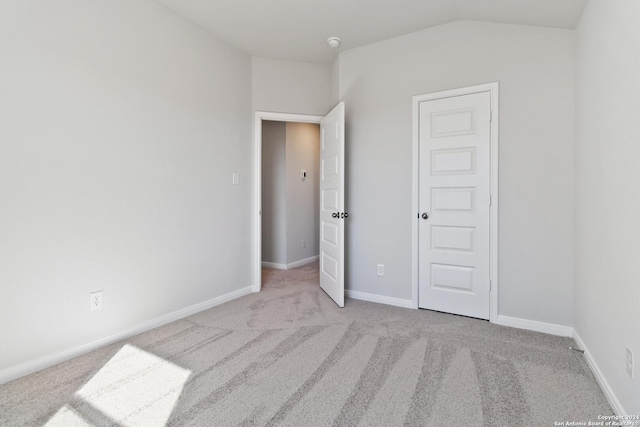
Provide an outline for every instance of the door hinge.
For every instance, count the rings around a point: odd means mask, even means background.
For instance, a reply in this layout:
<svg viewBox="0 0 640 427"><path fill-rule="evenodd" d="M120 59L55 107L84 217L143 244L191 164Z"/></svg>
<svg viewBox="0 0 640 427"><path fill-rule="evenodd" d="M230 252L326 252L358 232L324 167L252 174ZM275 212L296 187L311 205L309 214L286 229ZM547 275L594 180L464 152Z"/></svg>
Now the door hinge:
<svg viewBox="0 0 640 427"><path fill-rule="evenodd" d="M492 122L492 110L490 110L490 122Z"/></svg>
<svg viewBox="0 0 640 427"><path fill-rule="evenodd" d="M489 195L489 206L492 206L492 195Z"/></svg>
<svg viewBox="0 0 640 427"><path fill-rule="evenodd" d="M492 282L491 279L489 283L490 285L489 289L491 292L492 288Z"/></svg>

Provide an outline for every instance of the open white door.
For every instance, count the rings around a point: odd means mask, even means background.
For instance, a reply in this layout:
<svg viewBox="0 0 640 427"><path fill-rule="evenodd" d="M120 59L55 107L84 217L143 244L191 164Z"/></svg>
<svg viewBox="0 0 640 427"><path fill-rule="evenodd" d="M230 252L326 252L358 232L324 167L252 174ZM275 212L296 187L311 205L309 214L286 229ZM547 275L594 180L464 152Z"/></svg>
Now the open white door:
<svg viewBox="0 0 640 427"><path fill-rule="evenodd" d="M320 286L340 307L344 307L344 222L347 215L344 211L344 144L345 114L344 103L341 102L326 116L321 121L320 177Z"/></svg>

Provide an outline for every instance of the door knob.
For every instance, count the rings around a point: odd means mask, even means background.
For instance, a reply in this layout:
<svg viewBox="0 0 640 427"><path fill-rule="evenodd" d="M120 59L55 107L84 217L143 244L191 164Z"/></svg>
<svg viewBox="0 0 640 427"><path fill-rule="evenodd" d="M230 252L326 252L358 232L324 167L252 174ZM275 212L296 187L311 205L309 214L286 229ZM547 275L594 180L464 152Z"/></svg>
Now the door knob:
<svg viewBox="0 0 640 427"><path fill-rule="evenodd" d="M422 214L422 218L425 219L425 220L429 218L428 214L425 212L423 213Z"/></svg>

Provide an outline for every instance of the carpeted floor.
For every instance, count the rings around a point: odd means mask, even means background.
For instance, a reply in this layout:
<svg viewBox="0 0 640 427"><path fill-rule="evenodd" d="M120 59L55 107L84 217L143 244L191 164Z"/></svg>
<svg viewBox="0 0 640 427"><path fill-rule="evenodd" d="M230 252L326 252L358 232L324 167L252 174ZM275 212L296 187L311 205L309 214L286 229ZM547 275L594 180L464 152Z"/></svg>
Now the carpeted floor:
<svg viewBox="0 0 640 427"><path fill-rule="evenodd" d="M20 379L0 386L0 424L14 426L281 426L552 426L557 422L597 420L598 415L613 414L581 354L568 349L573 340L493 325L488 322L435 312L399 308L349 299L341 310L318 287L317 263L289 271L264 270L263 290Z"/></svg>

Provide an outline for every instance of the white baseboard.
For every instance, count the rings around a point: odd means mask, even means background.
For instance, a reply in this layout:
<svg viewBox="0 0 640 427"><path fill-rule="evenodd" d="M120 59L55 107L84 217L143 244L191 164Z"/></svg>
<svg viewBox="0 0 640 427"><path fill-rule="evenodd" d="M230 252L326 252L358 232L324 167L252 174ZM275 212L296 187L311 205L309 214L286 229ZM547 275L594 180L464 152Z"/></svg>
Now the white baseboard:
<svg viewBox="0 0 640 427"><path fill-rule="evenodd" d="M578 333L574 330L573 337L580 349L584 350L584 356L588 364L610 405L616 415L628 415L607 381L597 364L592 357L591 354L585 344L580 337Z"/></svg>
<svg viewBox="0 0 640 427"><path fill-rule="evenodd" d="M283 270L287 270L299 267L315 262L319 260L319 256L314 256L287 264L275 263L270 262L262 261L262 267Z"/></svg>
<svg viewBox="0 0 640 427"><path fill-rule="evenodd" d="M317 255L288 264L287 265L287 269L291 269L299 267L315 262L319 260L319 256Z"/></svg>
<svg viewBox="0 0 640 427"><path fill-rule="evenodd" d="M71 359L97 349L172 322L243 296L252 292L252 287L246 287L235 291L158 317L136 324L131 327L106 336L62 351L54 354L34 359L0 371L0 385L10 381L46 368Z"/></svg>
<svg viewBox="0 0 640 427"><path fill-rule="evenodd" d="M620 416L624 415L628 415L600 369L583 341L573 327L553 324L499 315L496 324L562 336L570 337L574 339L580 349L584 350L584 356L602 391L615 414Z"/></svg>
<svg viewBox="0 0 640 427"><path fill-rule="evenodd" d="M494 323L499 325L545 333L559 336L572 337L574 332L572 327L536 321L506 316L498 314L497 319Z"/></svg>
<svg viewBox="0 0 640 427"><path fill-rule="evenodd" d="M282 270L287 270L287 265L285 264L262 261L262 267L264 268L268 268Z"/></svg>
<svg viewBox="0 0 640 427"><path fill-rule="evenodd" d="M402 299L384 296L373 294L357 291L349 290L345 290L345 296L349 298L371 302L384 304L406 308L410 308L415 309L415 306L411 299Z"/></svg>

